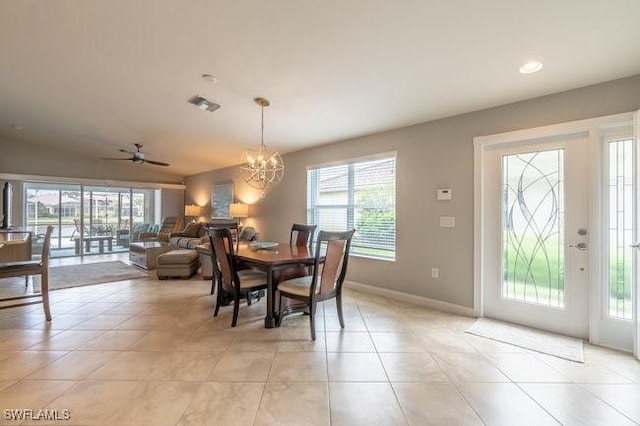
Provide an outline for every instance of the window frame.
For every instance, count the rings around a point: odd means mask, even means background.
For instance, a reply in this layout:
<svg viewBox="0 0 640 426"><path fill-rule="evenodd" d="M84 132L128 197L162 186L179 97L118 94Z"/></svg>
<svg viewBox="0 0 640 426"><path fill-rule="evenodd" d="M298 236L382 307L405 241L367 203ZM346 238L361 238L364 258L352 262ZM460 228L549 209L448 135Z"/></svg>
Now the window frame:
<svg viewBox="0 0 640 426"><path fill-rule="evenodd" d="M355 183L356 175L355 170L357 166L365 163L383 160L393 160L393 209L394 213L393 226L393 241L392 256L382 256L357 252L357 244L352 244L351 256L391 262L397 261L397 160L397 151L391 151L337 161L309 165L306 167L307 177L307 200L306 213L308 223L319 225L320 220L319 216L322 209L345 209L346 213L346 229L356 228L356 236L359 231L355 225L356 219L356 210L363 208L360 206L356 205L356 192ZM318 204L318 196L317 181L314 192L310 186L311 172L338 166L347 166L347 196L346 204ZM388 239L380 242L389 242Z"/></svg>

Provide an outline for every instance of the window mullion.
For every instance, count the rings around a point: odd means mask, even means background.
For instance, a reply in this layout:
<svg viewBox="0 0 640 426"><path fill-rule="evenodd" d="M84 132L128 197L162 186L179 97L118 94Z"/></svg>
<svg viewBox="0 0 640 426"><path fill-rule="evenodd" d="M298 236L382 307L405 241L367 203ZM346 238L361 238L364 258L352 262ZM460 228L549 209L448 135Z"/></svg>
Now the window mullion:
<svg viewBox="0 0 640 426"><path fill-rule="evenodd" d="M348 192L347 199L347 229L353 229L355 222L354 216L355 198L355 179L354 164L348 164L348 171L347 188Z"/></svg>

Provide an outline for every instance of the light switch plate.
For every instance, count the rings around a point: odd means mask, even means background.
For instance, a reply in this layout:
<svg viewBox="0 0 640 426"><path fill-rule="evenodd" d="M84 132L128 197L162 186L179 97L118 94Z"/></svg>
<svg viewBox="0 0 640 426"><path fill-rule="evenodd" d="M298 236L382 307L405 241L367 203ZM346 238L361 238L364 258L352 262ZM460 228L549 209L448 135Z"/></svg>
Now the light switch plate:
<svg viewBox="0 0 640 426"><path fill-rule="evenodd" d="M455 227L455 217L441 216L440 219L440 226L443 227L451 228Z"/></svg>

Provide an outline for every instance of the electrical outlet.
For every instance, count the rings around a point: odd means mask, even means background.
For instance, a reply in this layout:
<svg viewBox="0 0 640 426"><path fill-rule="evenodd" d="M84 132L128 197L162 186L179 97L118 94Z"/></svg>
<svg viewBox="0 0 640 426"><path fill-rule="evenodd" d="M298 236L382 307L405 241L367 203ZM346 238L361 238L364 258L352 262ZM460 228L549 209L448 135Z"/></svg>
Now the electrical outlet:
<svg viewBox="0 0 640 426"><path fill-rule="evenodd" d="M438 278L439 276L439 269L437 268L432 268L431 273L432 278Z"/></svg>

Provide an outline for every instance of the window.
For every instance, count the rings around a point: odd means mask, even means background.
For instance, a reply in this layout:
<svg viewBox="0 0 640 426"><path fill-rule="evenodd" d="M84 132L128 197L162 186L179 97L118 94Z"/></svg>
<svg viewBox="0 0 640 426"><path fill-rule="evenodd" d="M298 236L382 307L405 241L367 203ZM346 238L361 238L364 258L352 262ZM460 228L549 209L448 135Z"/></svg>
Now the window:
<svg viewBox="0 0 640 426"><path fill-rule="evenodd" d="M634 159L635 155L634 140L630 138L610 140L608 144L608 236L609 240L608 269L608 274L609 295L608 300L610 317L623 320L633 320L633 284L635 280L633 267L634 217Z"/></svg>
<svg viewBox="0 0 640 426"><path fill-rule="evenodd" d="M396 239L396 160L394 156L370 160L352 162L345 164L307 169L307 223L317 224L319 230L340 231L355 228L356 232L352 244L352 254L395 261Z"/></svg>

